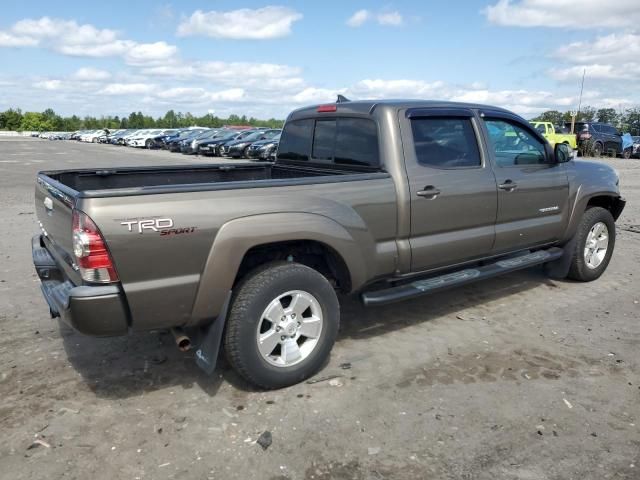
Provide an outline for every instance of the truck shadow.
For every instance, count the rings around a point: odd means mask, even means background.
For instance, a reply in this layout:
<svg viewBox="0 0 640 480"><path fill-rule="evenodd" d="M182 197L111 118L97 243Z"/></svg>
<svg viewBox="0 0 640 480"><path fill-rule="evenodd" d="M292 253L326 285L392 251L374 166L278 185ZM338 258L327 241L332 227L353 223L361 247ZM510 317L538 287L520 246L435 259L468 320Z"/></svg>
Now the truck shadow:
<svg viewBox="0 0 640 480"><path fill-rule="evenodd" d="M184 353L178 350L170 333L163 331L135 334L123 337L105 338L89 337L79 334L60 322L60 329L68 359L92 391L101 398L126 398L162 389L178 388L188 390L197 386L209 396L215 396L225 380L238 390L247 392L256 391L230 368L221 353L216 370L212 376L207 376L195 365L194 350ZM557 285L543 274L542 269L538 268L511 274L464 287L450 290L390 305L366 309L355 297L341 298L342 316L338 344L345 339L365 339L426 322L499 299L508 301L509 297L546 284L552 288Z"/></svg>

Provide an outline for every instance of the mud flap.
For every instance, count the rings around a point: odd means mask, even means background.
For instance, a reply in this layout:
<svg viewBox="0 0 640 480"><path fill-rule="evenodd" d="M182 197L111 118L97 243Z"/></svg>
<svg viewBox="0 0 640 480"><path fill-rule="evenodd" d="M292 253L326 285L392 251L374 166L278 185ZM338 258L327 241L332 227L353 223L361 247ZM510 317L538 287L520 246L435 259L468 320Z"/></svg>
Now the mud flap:
<svg viewBox="0 0 640 480"><path fill-rule="evenodd" d="M548 277L555 280L561 280L566 278L569 272L571 265L577 242L577 234L573 234L575 235L562 247L564 251L563 255L559 259L546 263L544 267L545 272Z"/></svg>
<svg viewBox="0 0 640 480"><path fill-rule="evenodd" d="M199 346L196 352L196 363L206 374L211 375L215 370L218 356L220 348L229 305L231 299L232 293L231 290L228 294L219 316L213 321L209 327L202 342Z"/></svg>

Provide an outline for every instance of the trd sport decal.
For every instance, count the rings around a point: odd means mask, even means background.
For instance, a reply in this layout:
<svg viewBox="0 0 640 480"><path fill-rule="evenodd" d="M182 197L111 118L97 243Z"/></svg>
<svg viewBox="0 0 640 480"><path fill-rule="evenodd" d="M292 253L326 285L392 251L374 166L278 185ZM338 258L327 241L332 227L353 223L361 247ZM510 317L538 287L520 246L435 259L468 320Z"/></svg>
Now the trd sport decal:
<svg viewBox="0 0 640 480"><path fill-rule="evenodd" d="M142 234L146 232L154 232L158 233L162 236L176 235L188 233L194 233L197 227L193 226L189 227L173 228L174 224L173 220L169 218L136 219L129 219L120 222L120 224L126 226L129 232L135 232L139 234Z"/></svg>

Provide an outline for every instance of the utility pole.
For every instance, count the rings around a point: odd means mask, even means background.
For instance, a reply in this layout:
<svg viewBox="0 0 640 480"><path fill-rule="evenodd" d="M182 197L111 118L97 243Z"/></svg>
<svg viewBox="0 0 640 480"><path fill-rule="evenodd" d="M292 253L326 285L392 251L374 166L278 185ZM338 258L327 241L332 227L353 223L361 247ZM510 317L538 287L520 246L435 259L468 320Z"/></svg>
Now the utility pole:
<svg viewBox="0 0 640 480"><path fill-rule="evenodd" d="M579 117L581 107L581 103L583 94L584 83L586 72L586 67L583 71L583 75L581 85L578 108L576 113L572 114L571 131L570 133L573 134L574 132L575 122L578 115Z"/></svg>

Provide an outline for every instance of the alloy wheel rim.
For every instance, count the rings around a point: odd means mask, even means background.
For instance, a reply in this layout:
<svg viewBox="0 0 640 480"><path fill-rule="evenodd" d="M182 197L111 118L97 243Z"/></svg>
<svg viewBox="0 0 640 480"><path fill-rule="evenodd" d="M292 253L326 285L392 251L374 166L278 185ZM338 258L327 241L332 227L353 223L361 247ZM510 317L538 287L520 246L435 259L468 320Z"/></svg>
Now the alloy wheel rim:
<svg viewBox="0 0 640 480"><path fill-rule="evenodd" d="M592 226L587 236L584 251L584 260L588 268L595 269L599 267L603 261L607 253L609 240L609 232L607 226L602 222L598 222Z"/></svg>
<svg viewBox="0 0 640 480"><path fill-rule="evenodd" d="M279 367L289 367L297 364L308 358L317 347L323 328L323 316L320 304L314 296L307 292L300 290L294 290L283 293L270 302L261 315L256 332L256 339L258 350L262 358L270 364Z"/></svg>

